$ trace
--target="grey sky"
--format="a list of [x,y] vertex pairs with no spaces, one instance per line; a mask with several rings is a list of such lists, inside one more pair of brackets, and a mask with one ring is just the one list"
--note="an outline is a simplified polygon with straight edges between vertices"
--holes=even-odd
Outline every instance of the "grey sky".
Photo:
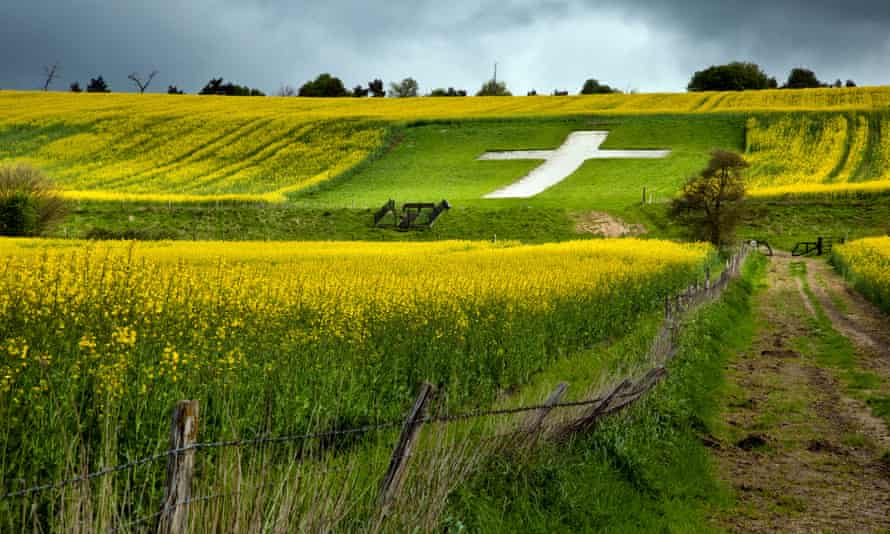
[[499,63],[499,75],[517,95],[534,88],[543,93],[562,88],[576,93],[587,76],[621,88],[648,91],[683,91],[691,73],[712,64],[736,60],[754,60],[781,81],[793,66],[810,66],[824,80],[853,78],[861,84],[890,84],[890,0],[671,0],[483,0],[417,1],[295,0],[151,0],[0,0],[0,89],[36,89],[42,85],[42,66],[59,60],[63,74],[53,89],[64,89],[75,79],[82,84],[101,73],[115,91],[133,90],[126,77],[131,71],[161,71],[150,90],[164,90],[169,83],[195,93],[209,78],[217,76],[274,93],[283,82],[297,86],[325,70],[342,78],[349,88],[379,76],[387,82],[411,76],[419,81],[422,92],[449,85],[474,91],[491,75],[493,61]]

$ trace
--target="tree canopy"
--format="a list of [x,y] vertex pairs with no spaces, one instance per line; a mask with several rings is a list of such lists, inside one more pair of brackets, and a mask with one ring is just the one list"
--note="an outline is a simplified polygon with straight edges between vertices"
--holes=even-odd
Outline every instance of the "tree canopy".
[[512,96],[512,93],[508,90],[505,82],[499,82],[493,79],[491,79],[483,84],[479,91],[476,94],[476,96]]
[[230,83],[232,82],[225,83],[223,78],[212,78],[198,94],[203,95],[244,96],[266,96],[263,92],[257,89]]
[[338,78],[333,76],[328,73],[321,73],[315,80],[307,82],[300,87],[299,92],[299,96],[304,97],[345,97],[349,95],[342,81]]
[[693,238],[706,240],[718,246],[727,245],[732,241],[735,229],[743,213],[746,190],[743,172],[749,165],[741,155],[729,151],[715,150],[707,167],[697,176],[690,178],[683,186],[680,196],[674,199],[671,206],[671,216],[688,227]]
[[601,94],[620,93],[621,91],[613,88],[605,84],[601,84],[597,79],[589,79],[584,82],[580,94],[584,95]]
[[825,85],[820,81],[812,70],[804,68],[794,68],[790,73],[784,88],[792,89],[815,88],[824,87]]
[[687,91],[729,91],[758,90],[776,88],[777,84],[776,79],[770,77],[756,64],[748,62],[734,62],[724,65],[712,66],[704,70],[695,72],[687,87]]
[[368,83],[368,89],[372,97],[377,97],[377,98],[386,96],[386,92],[384,88],[384,84],[382,80],[378,79],[374,79]]
[[110,93],[111,91],[109,87],[101,75],[96,78],[92,78],[86,88],[86,92],[91,93]]
[[402,98],[419,96],[418,95],[419,86],[417,81],[409,77],[398,83],[391,83],[389,94],[392,97]]
[[448,87],[447,90],[443,88],[437,88],[432,91],[429,96],[434,97],[462,97],[467,96],[467,91],[462,89],[457,90],[452,87]]

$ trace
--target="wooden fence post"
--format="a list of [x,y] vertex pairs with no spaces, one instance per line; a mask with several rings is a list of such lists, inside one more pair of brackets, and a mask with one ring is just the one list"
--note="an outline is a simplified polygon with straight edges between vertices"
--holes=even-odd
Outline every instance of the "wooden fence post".
[[530,414],[527,418],[523,425],[525,432],[530,433],[534,433],[538,431],[547,415],[552,411],[554,405],[558,403],[564,395],[569,384],[562,382],[555,389],[544,402],[544,407]]
[[[158,534],[183,534],[188,532],[188,507],[186,503],[191,495],[191,485],[194,469],[194,449],[171,453],[168,459],[165,491],[159,519]],[[199,404],[197,400],[184,400],[177,403],[172,416],[170,450],[175,451],[188,447],[196,443],[198,428]]]
[[394,449],[388,469],[381,484],[380,495],[380,504],[383,509],[383,516],[391,503],[393,498],[400,488],[403,478],[405,467],[417,436],[428,405],[432,397],[433,391],[433,386],[425,382],[421,387],[417,398],[403,425],[398,441]]

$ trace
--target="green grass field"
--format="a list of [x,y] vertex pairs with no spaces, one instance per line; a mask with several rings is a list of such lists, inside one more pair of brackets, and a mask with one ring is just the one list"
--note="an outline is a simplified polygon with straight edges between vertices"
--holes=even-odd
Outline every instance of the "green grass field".
[[[710,151],[717,148],[744,150],[744,116],[711,116],[701,115],[682,118],[674,116],[636,117],[603,117],[580,119],[445,122],[402,128],[394,134],[389,148],[377,159],[312,191],[292,196],[294,205],[305,207],[378,207],[390,198],[401,201],[429,201],[447,199],[455,206],[491,209],[527,207],[622,212],[641,201],[643,186],[661,199],[671,196],[684,179],[705,165]],[[665,160],[590,160],[563,182],[531,199],[483,199],[484,195],[518,180],[538,165],[540,161],[476,161],[478,155],[491,150],[551,149],[559,147],[570,133],[579,130],[609,130],[610,134],[603,149],[672,149],[672,154]]]

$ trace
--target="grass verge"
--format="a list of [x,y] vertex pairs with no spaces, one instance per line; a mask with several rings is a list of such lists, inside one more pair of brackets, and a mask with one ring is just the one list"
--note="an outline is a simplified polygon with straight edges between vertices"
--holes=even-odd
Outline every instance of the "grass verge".
[[[611,419],[589,435],[578,436],[566,443],[548,444],[531,458],[506,457],[493,460],[470,483],[452,495],[445,523],[447,531],[522,532],[587,531],[632,532],[644,531],[707,530],[710,511],[730,504],[732,496],[715,478],[706,443],[719,414],[724,364],[729,355],[750,345],[754,330],[751,299],[763,279],[766,261],[757,255],[745,265],[743,279],[731,285],[720,301],[705,307],[690,317],[682,333],[679,353],[669,366],[670,375],[663,385],[624,416]],[[590,359],[594,367],[601,365],[596,358]]]

